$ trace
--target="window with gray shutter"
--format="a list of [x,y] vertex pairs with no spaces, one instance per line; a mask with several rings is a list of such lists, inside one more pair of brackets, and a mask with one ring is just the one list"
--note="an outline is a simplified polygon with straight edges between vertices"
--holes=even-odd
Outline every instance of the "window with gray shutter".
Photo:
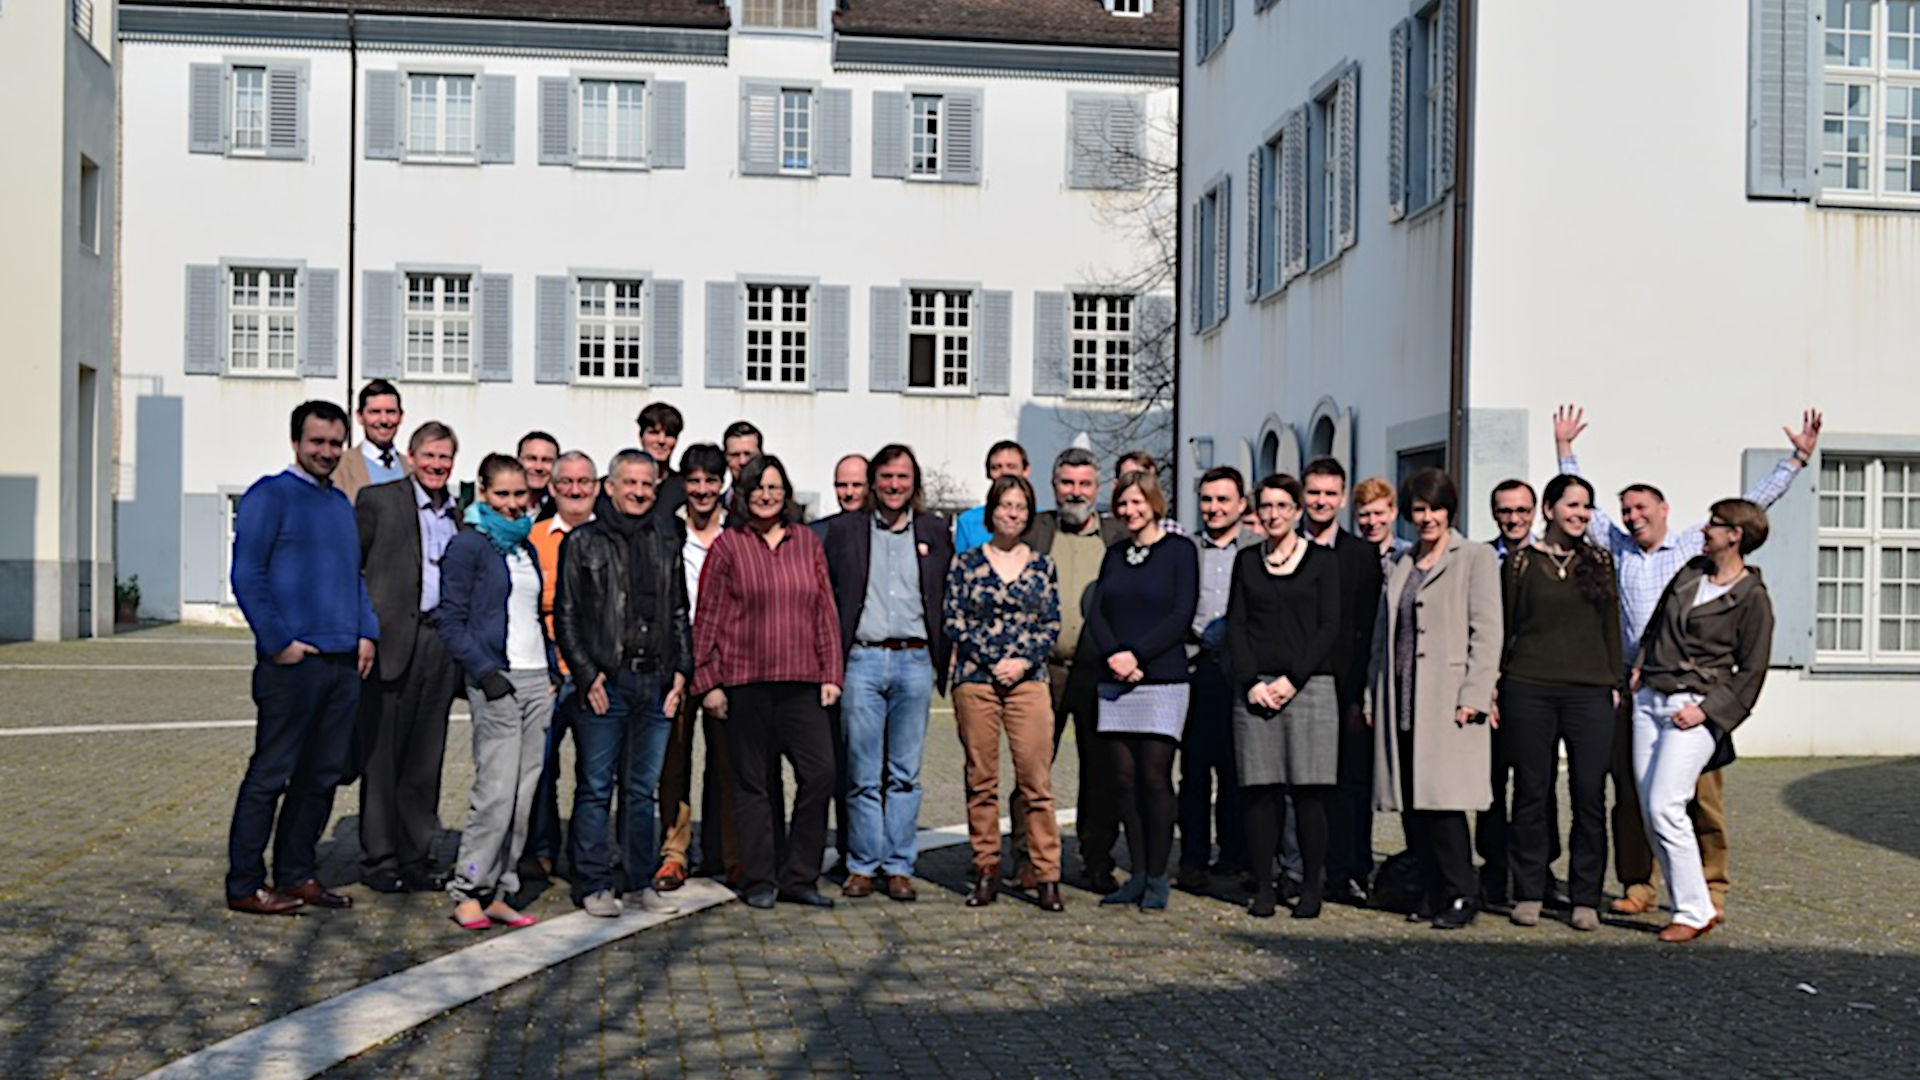
[[1212,321],[1216,324],[1223,322],[1229,313],[1231,212],[1230,189],[1230,176],[1221,176],[1214,196],[1216,203],[1212,221],[1215,231],[1214,255],[1210,269],[1214,277],[1213,290],[1214,309]]
[[1249,153],[1247,167],[1246,205],[1247,209],[1246,275],[1245,290],[1249,301],[1257,299],[1265,293],[1268,284],[1266,268],[1262,261],[1265,237],[1264,221],[1267,216],[1265,197],[1266,190],[1264,161],[1266,150],[1263,145]]
[[362,345],[358,373],[365,378],[400,378],[399,339],[399,291],[398,274],[386,271],[364,271],[360,305],[362,326]]
[[706,284],[705,344],[706,386],[713,388],[740,388],[742,361],[738,334],[739,316],[739,285],[732,281],[714,281]]
[[1130,189],[1139,187],[1144,173],[1144,100],[1135,95],[1069,93],[1068,112],[1068,186],[1081,189]]
[[[1819,504],[1823,498],[1832,503],[1844,502],[1824,483],[1815,484],[1810,476],[1795,483],[1766,510],[1770,530],[1766,544],[1751,559],[1763,572],[1774,615],[1774,636],[1769,664],[1774,667],[1808,667],[1815,647],[1816,585],[1817,561],[1820,557]],[[1779,449],[1746,449],[1742,455],[1743,490],[1752,490],[1771,473],[1781,458]],[[1818,455],[1806,469],[1821,476],[1822,464]],[[1819,584],[1820,589],[1840,589],[1839,584]],[[1898,497],[1883,504],[1889,508],[1899,502]],[[1896,583],[1893,591],[1896,596],[1901,590]],[[1865,551],[1865,546],[1848,549]]]
[[1441,0],[1440,43],[1438,50],[1442,70],[1438,74],[1441,103],[1440,130],[1437,140],[1439,162],[1437,167],[1434,197],[1451,188],[1454,182],[1456,153],[1459,55],[1458,0]]
[[265,157],[284,159],[305,159],[307,155],[307,122],[308,64],[302,62],[279,62],[267,65],[265,72],[266,106]]
[[512,357],[512,276],[503,274],[479,275],[479,359],[475,373],[476,382],[509,382],[513,380]]
[[651,283],[649,294],[650,314],[650,334],[646,380],[649,386],[674,387],[682,385],[683,349],[683,283],[678,280],[655,279]]
[[480,81],[479,122],[479,137],[475,158],[482,163],[512,163],[514,158],[515,118],[515,75],[483,75]]
[[873,176],[885,178],[904,178],[907,173],[907,94],[900,92],[876,91],[873,96],[872,139]]
[[904,392],[906,385],[903,321],[903,290],[896,287],[873,286],[870,292],[870,359],[869,390],[873,392]]
[[538,81],[538,163],[542,165],[572,165],[577,153],[578,83],[572,78],[541,77]]
[[1038,396],[1058,396],[1066,394],[1068,389],[1067,294],[1063,292],[1035,292],[1034,297],[1033,395]]
[[[1809,199],[1815,193],[1817,165],[1812,154],[1814,134],[1814,94],[1822,84],[1820,51],[1815,48],[1816,18],[1814,0],[1750,0],[1748,195],[1761,198]],[[1881,18],[1887,18],[1886,5],[1882,5]]]
[[1133,344],[1130,375],[1130,389],[1134,397],[1146,396],[1152,380],[1171,376],[1176,320],[1174,296],[1162,293],[1150,293],[1136,297],[1133,309]]
[[574,343],[572,329],[573,288],[571,278],[566,276],[537,276],[535,284],[535,382],[542,384],[566,384],[572,381],[574,369]]
[[1408,206],[1409,85],[1410,52],[1412,41],[1412,20],[1404,19],[1394,25],[1390,38],[1389,54],[1390,62],[1388,153],[1389,221],[1399,221],[1405,217]]
[[397,71],[368,71],[366,75],[365,100],[363,106],[363,137],[365,158],[372,160],[399,160],[401,155],[399,116],[398,110],[404,76]]
[[192,64],[189,73],[189,153],[224,154],[228,148],[228,122],[226,117],[228,66],[223,64]]
[[222,269],[219,265],[188,265],[186,269],[186,297],[184,354],[183,372],[190,375],[220,375],[223,370],[224,360],[221,312],[224,288]]
[[301,376],[311,378],[334,378],[337,372],[338,304],[339,271],[331,269],[307,269],[303,275],[301,350],[298,371]]
[[981,339],[979,372],[973,386],[977,394],[1003,396],[1010,394],[1012,292],[986,290],[981,293]]
[[1355,62],[1339,78],[1338,98],[1333,118],[1336,125],[1337,158],[1334,171],[1338,186],[1338,206],[1335,230],[1337,252],[1353,247],[1357,241],[1358,211],[1358,100],[1359,66]]
[[945,94],[944,108],[945,132],[945,160],[941,167],[941,179],[948,183],[979,184],[981,180],[983,149],[983,96],[980,90],[950,91]]
[[847,89],[827,88],[816,93],[818,125],[817,129],[816,170],[819,175],[847,176],[851,174],[851,103],[852,91]]
[[815,286],[816,304],[814,310],[815,339],[817,354],[812,386],[815,391],[845,391],[849,389],[850,351],[850,287],[843,285]]
[[743,175],[768,176],[781,174],[780,121],[781,88],[778,84],[748,81],[742,81],[741,88],[740,141],[739,172]]
[[1307,269],[1309,255],[1307,113],[1304,107],[1289,114],[1283,133],[1281,170],[1284,197],[1283,201],[1284,245],[1280,284],[1285,285]]
[[677,81],[653,82],[649,87],[650,129],[649,166],[658,169],[684,169],[686,165],[686,83]]

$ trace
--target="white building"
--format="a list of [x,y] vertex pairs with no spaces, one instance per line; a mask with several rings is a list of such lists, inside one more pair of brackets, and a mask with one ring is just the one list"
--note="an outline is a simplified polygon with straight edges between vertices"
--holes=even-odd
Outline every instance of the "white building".
[[7,4],[0,19],[0,145],[7,146],[0,172],[0,328],[0,369],[17,404],[12,427],[0,451],[0,639],[52,639],[110,633],[113,621],[111,377],[114,357],[114,319],[116,143],[113,0],[43,1]]
[[1711,500],[1738,492],[1788,450],[1780,431],[1812,403],[1829,418],[1819,457],[1772,514],[1773,537],[1759,554],[1778,615],[1773,675],[1740,747],[1748,754],[1914,753],[1920,737],[1908,720],[1920,658],[1920,373],[1913,363],[1920,241],[1920,4],[1895,0],[1775,0],[1690,5],[1636,0],[1596,7],[1496,0],[1192,0],[1183,80],[1187,317],[1182,320],[1180,431],[1194,459],[1272,468],[1331,451],[1363,478],[1444,462],[1462,482],[1462,524],[1470,535],[1489,536],[1488,492],[1508,475],[1544,483],[1555,471],[1550,415],[1559,401],[1583,402],[1594,425],[1577,449],[1606,506],[1627,482],[1654,482],[1670,497],[1676,526],[1702,519]]
[[901,439],[977,497],[986,446],[1016,436],[1044,463],[1076,434],[1063,412],[1126,399],[1132,352],[1172,319],[1172,295],[1116,295],[1152,253],[1111,215],[1142,196],[1138,156],[1156,147],[1171,161],[1180,8],[1163,0],[850,0],[649,0],[530,0],[512,7],[483,0],[357,0],[280,0],[276,4],[128,0],[121,23],[126,110],[125,436],[136,484],[121,509],[123,560],[140,571],[150,616],[227,613],[228,507],[253,479],[287,462],[286,415],[304,397],[346,401],[374,375],[399,383],[409,424],[441,418],[461,435],[459,478],[536,427],[601,460],[636,441],[635,414],[655,398],[678,404],[689,421],[681,442],[716,441],[731,420],[751,419],[815,504],[825,503],[836,458]]

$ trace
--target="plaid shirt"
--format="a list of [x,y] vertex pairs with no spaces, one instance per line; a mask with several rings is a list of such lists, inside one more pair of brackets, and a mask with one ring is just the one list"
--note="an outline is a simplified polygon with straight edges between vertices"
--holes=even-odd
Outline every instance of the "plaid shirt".
[[[1703,553],[1704,522],[1679,531],[1671,530],[1653,550],[1643,550],[1628,530],[1614,523],[1597,504],[1588,529],[1588,539],[1610,550],[1617,567],[1623,656],[1630,659],[1637,654],[1640,640],[1668,583],[1689,561]],[[1798,459],[1790,455],[1781,459],[1769,475],[1742,496],[1764,508],[1772,506],[1788,489],[1801,468]],[[1582,476],[1576,455],[1558,458],[1560,473]]]

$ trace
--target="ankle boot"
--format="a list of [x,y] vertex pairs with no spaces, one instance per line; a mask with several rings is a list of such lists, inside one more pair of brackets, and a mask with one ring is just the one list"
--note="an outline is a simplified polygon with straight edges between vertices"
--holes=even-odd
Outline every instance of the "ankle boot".
[[1168,907],[1170,896],[1170,880],[1166,872],[1146,879],[1145,891],[1140,901],[1140,908],[1144,911],[1161,911]]
[[1148,880],[1144,874],[1133,874],[1121,885],[1100,900],[1103,905],[1137,904],[1146,892]]

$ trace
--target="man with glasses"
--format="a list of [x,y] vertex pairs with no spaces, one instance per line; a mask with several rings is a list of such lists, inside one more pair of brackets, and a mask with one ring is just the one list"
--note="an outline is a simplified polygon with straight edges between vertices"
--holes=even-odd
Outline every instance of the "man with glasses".
[[[558,580],[561,545],[570,532],[591,520],[600,485],[594,461],[582,451],[570,450],[558,456],[549,486],[555,514],[533,528],[529,538],[536,551],[542,576],[541,613],[551,641],[553,634],[553,599]],[[525,860],[533,860],[521,872],[522,877],[548,878],[561,847],[556,788],[561,742],[570,728],[578,704],[573,681],[563,658],[558,665],[565,678],[555,700],[542,775],[536,790]]]

